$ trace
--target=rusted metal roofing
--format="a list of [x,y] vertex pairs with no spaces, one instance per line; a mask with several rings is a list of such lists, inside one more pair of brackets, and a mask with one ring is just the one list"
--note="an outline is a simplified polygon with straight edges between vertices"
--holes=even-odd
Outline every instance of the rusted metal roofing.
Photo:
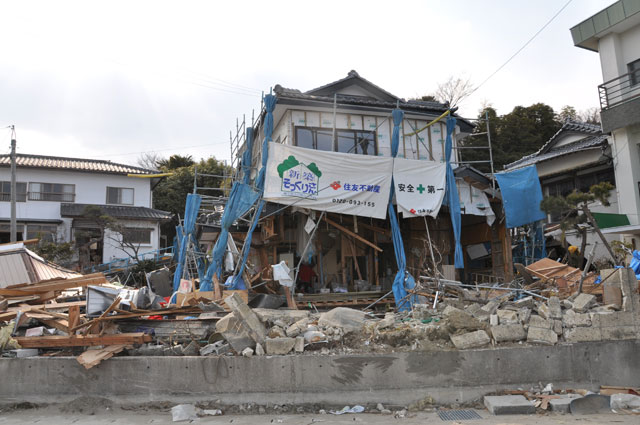
[[53,279],[60,279],[73,278],[81,276],[80,274],[63,268],[53,263],[48,262],[23,246],[21,243],[0,247],[0,288],[18,284],[33,283]]
[[[151,170],[124,164],[114,163],[110,161],[89,159],[48,156],[24,154],[16,154],[17,167],[67,170],[114,174],[152,174],[156,172]],[[10,167],[10,155],[4,154],[0,156],[0,166]]]

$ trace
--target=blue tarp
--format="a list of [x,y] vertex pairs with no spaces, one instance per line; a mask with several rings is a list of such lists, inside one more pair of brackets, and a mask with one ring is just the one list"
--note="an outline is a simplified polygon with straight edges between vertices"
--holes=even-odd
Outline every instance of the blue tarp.
[[[415,280],[410,274],[406,272],[406,257],[401,232],[399,226],[396,210],[392,202],[394,191],[394,185],[392,180],[388,209],[390,219],[395,256],[398,267],[398,271],[394,279],[392,288],[397,308],[400,311],[410,310],[413,304],[415,296],[408,297],[407,289],[413,289],[415,286]],[[403,120],[404,112],[399,109],[392,110],[393,127],[391,147],[392,156],[396,158],[399,148],[399,142],[400,126]]]
[[242,156],[243,182],[248,185],[250,183],[251,169],[252,154],[253,146],[253,127],[246,128],[246,149]]
[[212,278],[214,274],[221,277],[222,265],[226,251],[229,229],[237,219],[247,213],[259,197],[259,194],[246,184],[235,182],[233,186],[223,214],[221,220],[221,231],[212,252],[212,261],[208,268],[204,278],[201,282],[200,291],[210,291],[212,288]]
[[629,267],[633,270],[636,275],[636,279],[640,280],[640,251],[636,250],[633,251],[633,252],[631,261]]
[[[261,197],[264,190],[264,186],[268,156],[268,145],[272,140],[273,126],[273,113],[277,99],[275,95],[270,94],[265,96],[264,102],[266,112],[264,126],[264,139],[262,147],[262,165],[260,170],[256,179],[255,187],[260,192],[259,196]],[[252,236],[256,227],[265,204],[265,200],[260,200],[255,212],[251,226],[244,241],[243,252],[243,256],[240,261],[240,266],[237,273],[233,279],[231,289],[239,288],[242,282],[242,276],[251,245]]]
[[183,223],[182,234],[178,236],[180,239],[180,246],[176,270],[174,274],[173,285],[175,291],[177,291],[184,272],[184,268],[186,259],[187,247],[192,236],[195,230],[195,225],[202,198],[196,194],[188,194],[186,199],[185,212]]
[[508,172],[497,173],[496,176],[501,191],[506,218],[506,228],[514,228],[546,219],[546,214],[541,210],[540,205],[543,198],[540,183],[535,165],[534,165]]
[[446,123],[447,132],[445,146],[446,172],[446,192],[443,200],[443,204],[449,206],[450,215],[454,234],[455,244],[455,249],[454,264],[455,268],[464,268],[464,260],[463,253],[460,241],[461,229],[461,211],[455,177],[451,164],[452,146],[452,135],[456,126],[456,119],[448,115]]

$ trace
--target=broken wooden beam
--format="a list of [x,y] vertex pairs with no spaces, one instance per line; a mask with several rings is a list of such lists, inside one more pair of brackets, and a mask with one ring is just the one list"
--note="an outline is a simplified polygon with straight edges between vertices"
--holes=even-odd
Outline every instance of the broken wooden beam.
[[56,335],[52,336],[26,337],[15,337],[14,339],[19,343],[22,348],[45,348],[68,347],[96,346],[101,345],[124,345],[141,344],[152,341],[152,336],[141,332],[131,333],[101,335],[86,335],[60,336]]
[[339,230],[352,237],[367,245],[380,252],[384,252],[381,248],[364,238],[335,222],[325,216],[324,219],[326,222]]
[[105,360],[124,350],[125,348],[129,348],[132,346],[124,345],[112,345],[98,350],[96,349],[87,350],[76,358],[78,362],[87,369],[89,369],[97,365],[104,360]]
[[99,285],[109,283],[101,272],[75,278],[67,279],[59,279],[41,282],[33,284],[25,284],[15,285],[0,289],[0,295],[7,297],[15,297],[45,294],[54,291],[62,291],[68,289],[79,287],[85,287],[91,285]]

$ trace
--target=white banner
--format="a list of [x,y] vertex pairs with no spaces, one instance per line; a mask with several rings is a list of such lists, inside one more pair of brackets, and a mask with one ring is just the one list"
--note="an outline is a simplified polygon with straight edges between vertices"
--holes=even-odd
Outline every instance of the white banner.
[[490,205],[487,195],[481,190],[472,186],[462,179],[456,179],[456,183],[458,190],[460,205],[462,214],[468,214],[472,215],[485,216],[488,225],[491,226],[495,220],[496,217]]
[[395,158],[394,163],[394,168],[393,172],[396,200],[398,211],[405,218],[420,216],[427,216],[436,217],[440,209],[445,194],[446,180],[446,164],[440,162]]
[[294,204],[303,208],[382,219],[386,218],[393,168],[393,158],[321,151],[273,143],[269,143],[269,156],[267,164],[264,199],[268,201],[288,205]]

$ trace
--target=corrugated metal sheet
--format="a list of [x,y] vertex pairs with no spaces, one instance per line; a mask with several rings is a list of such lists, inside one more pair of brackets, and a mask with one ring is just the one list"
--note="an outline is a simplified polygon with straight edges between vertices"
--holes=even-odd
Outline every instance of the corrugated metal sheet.
[[[28,283],[34,283],[46,280],[65,278],[72,278],[81,276],[80,274],[47,262],[31,251],[25,248],[0,253],[0,287],[3,288],[12,285]],[[29,270],[34,272],[30,275]]]
[[[117,174],[153,174],[155,171],[129,165],[114,163],[110,161],[76,158],[70,158],[38,155],[18,154],[16,159],[18,167],[43,168],[52,169],[71,170]],[[0,166],[10,166],[10,155],[0,155]]]
[[4,288],[10,285],[13,285],[25,283],[31,283],[27,267],[24,262],[22,251],[5,253],[0,254],[0,288]]

